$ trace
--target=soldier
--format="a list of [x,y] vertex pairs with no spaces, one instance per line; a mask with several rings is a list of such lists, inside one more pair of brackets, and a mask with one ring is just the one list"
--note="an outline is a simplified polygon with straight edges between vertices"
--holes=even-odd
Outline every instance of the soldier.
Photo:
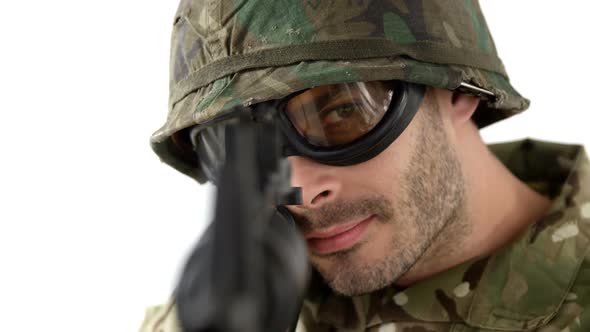
[[[477,130],[526,110],[530,104],[511,85],[496,50],[477,1],[336,0],[332,1],[182,1],[175,19],[172,48],[170,109],[166,124],[152,136],[152,147],[164,162],[201,182],[213,179],[215,171],[194,151],[188,136],[192,127],[214,120],[236,106],[274,102],[287,125],[285,131],[297,151],[288,157],[292,165],[292,184],[303,188],[303,205],[289,207],[305,237],[315,274],[297,323],[297,331],[590,331],[590,264],[585,257],[590,245],[590,164],[583,147],[528,140],[486,147]],[[165,306],[149,309],[141,331],[179,332],[173,301]]]

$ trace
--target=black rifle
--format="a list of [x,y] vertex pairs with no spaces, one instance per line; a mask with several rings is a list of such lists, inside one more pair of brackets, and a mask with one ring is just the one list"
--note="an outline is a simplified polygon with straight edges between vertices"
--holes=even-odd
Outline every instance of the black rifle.
[[245,116],[234,118],[225,122],[225,162],[219,179],[214,220],[204,234],[187,261],[175,294],[179,319],[184,332],[232,332],[236,331],[259,332],[284,332],[293,327],[299,312],[309,273],[305,244],[284,204],[300,204],[300,189],[290,187],[290,165],[282,155],[282,135],[271,112],[261,112],[262,116],[254,117],[257,112],[252,112]]

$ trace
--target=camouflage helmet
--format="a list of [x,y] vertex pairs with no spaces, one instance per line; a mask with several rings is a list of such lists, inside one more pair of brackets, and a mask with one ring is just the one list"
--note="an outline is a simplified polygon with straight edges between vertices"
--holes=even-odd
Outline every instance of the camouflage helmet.
[[491,91],[496,97],[480,103],[473,119],[480,128],[525,110],[529,104],[511,85],[496,49],[478,2],[474,0],[331,0],[327,1],[313,0],[182,0],[174,20],[171,51],[169,112],[165,125],[151,136],[151,146],[163,161],[200,182],[206,181],[198,166],[198,161],[187,142],[185,129],[212,119],[235,107],[280,98],[300,90],[320,85],[348,82],[396,79],[453,90],[466,83]]

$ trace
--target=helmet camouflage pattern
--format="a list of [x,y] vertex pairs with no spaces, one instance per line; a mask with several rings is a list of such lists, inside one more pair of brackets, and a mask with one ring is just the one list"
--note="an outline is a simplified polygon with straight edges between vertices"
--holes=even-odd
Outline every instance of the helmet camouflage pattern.
[[496,97],[481,102],[473,119],[480,128],[525,110],[530,103],[511,86],[478,3],[474,0],[439,0],[433,1],[411,0],[266,0],[182,0],[174,20],[171,54],[169,111],[165,125],[151,136],[151,146],[163,161],[200,182],[207,181],[198,168],[198,161],[187,142],[185,129],[212,119],[239,105],[246,105],[284,97],[296,91],[321,85],[347,82],[397,79],[426,85],[454,90],[463,82],[491,91]]

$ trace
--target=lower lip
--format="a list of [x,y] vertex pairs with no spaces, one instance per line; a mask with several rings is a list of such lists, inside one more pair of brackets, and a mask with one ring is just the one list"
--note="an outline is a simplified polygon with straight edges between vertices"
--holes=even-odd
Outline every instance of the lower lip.
[[314,238],[307,240],[309,246],[311,251],[316,254],[328,254],[333,253],[350,248],[355,244],[360,241],[367,228],[373,219],[372,216],[361,222],[352,228],[346,231],[331,237],[325,238]]

